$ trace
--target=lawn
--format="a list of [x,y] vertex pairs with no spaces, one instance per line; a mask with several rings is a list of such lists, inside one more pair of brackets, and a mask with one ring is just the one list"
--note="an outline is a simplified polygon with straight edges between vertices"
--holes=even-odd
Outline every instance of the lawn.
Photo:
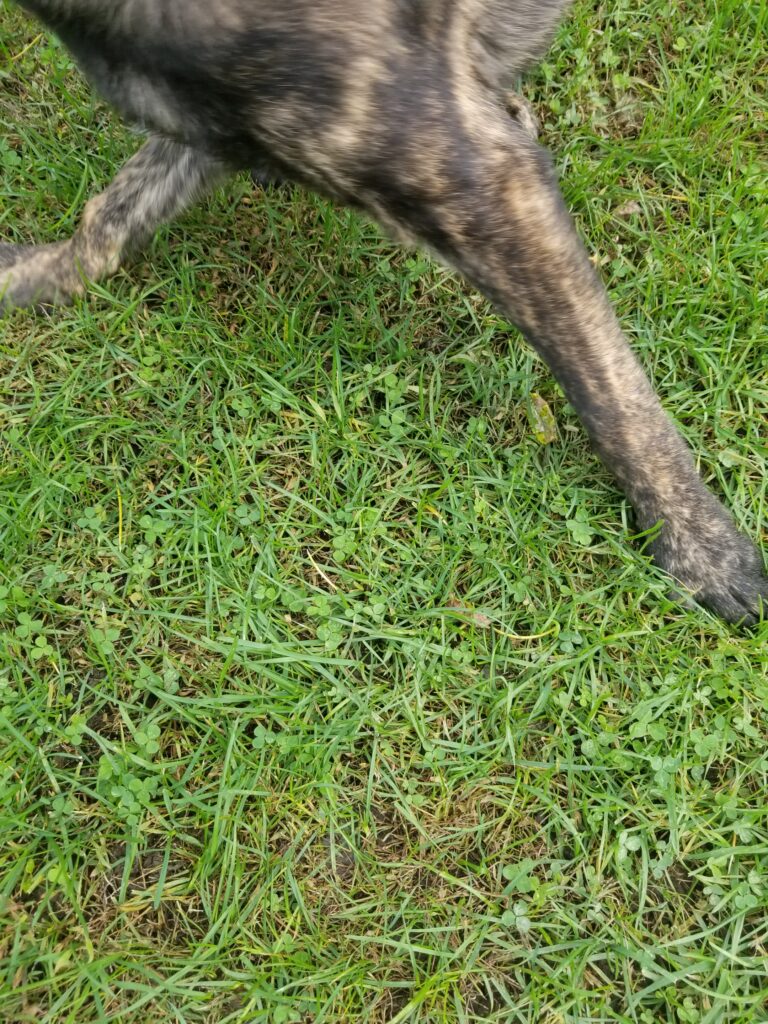
[[[744,632],[666,599],[667,583],[632,542],[632,512],[596,459],[548,370],[480,297],[428,258],[393,246],[374,225],[315,196],[285,188],[261,192],[244,175],[164,232],[133,265],[71,309],[47,317],[15,312],[0,329],[0,1020],[9,1024],[342,1024],[585,1024],[765,1024],[768,1014],[768,623]],[[633,343],[698,456],[701,470],[749,533],[766,541],[768,440],[768,4],[763,0],[581,0],[542,69],[525,82],[562,175],[564,191]],[[48,241],[72,232],[85,199],[102,187],[138,142],[88,90],[61,47],[0,0],[0,238]]]

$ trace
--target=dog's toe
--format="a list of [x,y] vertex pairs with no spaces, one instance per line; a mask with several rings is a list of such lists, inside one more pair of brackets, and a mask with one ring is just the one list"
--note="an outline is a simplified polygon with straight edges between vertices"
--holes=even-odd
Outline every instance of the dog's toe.
[[[749,540],[738,532],[730,520],[724,514],[716,520],[709,519],[696,530],[689,528],[684,534],[664,526],[661,536],[652,546],[655,561],[679,583],[696,603],[708,608],[723,619],[733,624],[752,625],[768,616],[768,580],[761,555]],[[691,604],[684,594],[683,603]]]
[[697,599],[727,621],[747,625],[755,625],[760,619],[768,616],[768,579],[756,557],[756,564],[743,566],[739,569],[730,573],[728,582],[725,586],[715,587],[703,592]]

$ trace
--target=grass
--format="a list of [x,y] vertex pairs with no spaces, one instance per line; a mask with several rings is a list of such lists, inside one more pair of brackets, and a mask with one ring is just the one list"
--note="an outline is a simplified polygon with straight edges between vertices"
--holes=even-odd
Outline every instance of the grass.
[[[10,1024],[210,1024],[564,1022],[752,1024],[768,1021],[768,631],[745,633],[665,600],[666,583],[631,546],[632,518],[544,367],[479,297],[425,257],[393,247],[366,221],[303,192],[258,191],[242,177],[162,234],[140,261],[75,307],[49,318],[16,313],[1,326],[0,387],[0,1018]],[[754,536],[766,522],[768,7],[750,0],[579,2],[544,67],[527,84],[562,172],[564,189],[636,347],[699,457],[702,471]],[[0,0],[0,237],[47,240],[71,233],[84,200],[106,182],[137,143],[87,90],[62,50]],[[542,445],[532,411],[543,400],[556,418],[558,439]]]

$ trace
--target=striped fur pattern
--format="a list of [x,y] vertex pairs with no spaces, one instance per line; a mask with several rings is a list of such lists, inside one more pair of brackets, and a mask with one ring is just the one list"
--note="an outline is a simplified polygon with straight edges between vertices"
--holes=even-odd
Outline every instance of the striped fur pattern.
[[114,270],[162,224],[233,170],[255,168],[260,179],[290,179],[369,213],[397,238],[424,245],[486,295],[542,355],[558,379],[601,456],[632,502],[640,531],[658,527],[650,548],[656,560],[687,592],[728,620],[754,622],[768,596],[763,560],[697,474],[690,453],[632,353],[565,208],[549,157],[536,140],[535,122],[523,102],[508,93],[517,76],[544,53],[569,0],[21,0],[21,5],[55,31],[72,51],[95,86],[126,118],[151,135],[103,194],[91,200],[72,240],[41,246],[0,245],[0,310],[65,302]]

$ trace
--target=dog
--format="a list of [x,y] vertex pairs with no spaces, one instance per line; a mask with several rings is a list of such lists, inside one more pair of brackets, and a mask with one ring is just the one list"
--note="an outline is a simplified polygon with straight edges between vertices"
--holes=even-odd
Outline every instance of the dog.
[[682,590],[730,622],[755,623],[768,605],[768,583],[762,558],[697,474],[690,452],[663,409],[625,338],[563,203],[550,159],[537,142],[534,122],[510,92],[522,72],[544,55],[569,0],[17,0],[62,39],[98,91],[128,120],[150,134],[148,140],[103,193],[89,201],[73,238],[46,246],[0,245],[0,310],[66,302],[115,270],[165,222],[232,172],[250,168],[260,180],[283,179],[298,183],[368,213],[397,239],[425,246],[485,295],[545,359],[583,423],[597,451],[632,503],[639,533],[648,534],[650,553]]

